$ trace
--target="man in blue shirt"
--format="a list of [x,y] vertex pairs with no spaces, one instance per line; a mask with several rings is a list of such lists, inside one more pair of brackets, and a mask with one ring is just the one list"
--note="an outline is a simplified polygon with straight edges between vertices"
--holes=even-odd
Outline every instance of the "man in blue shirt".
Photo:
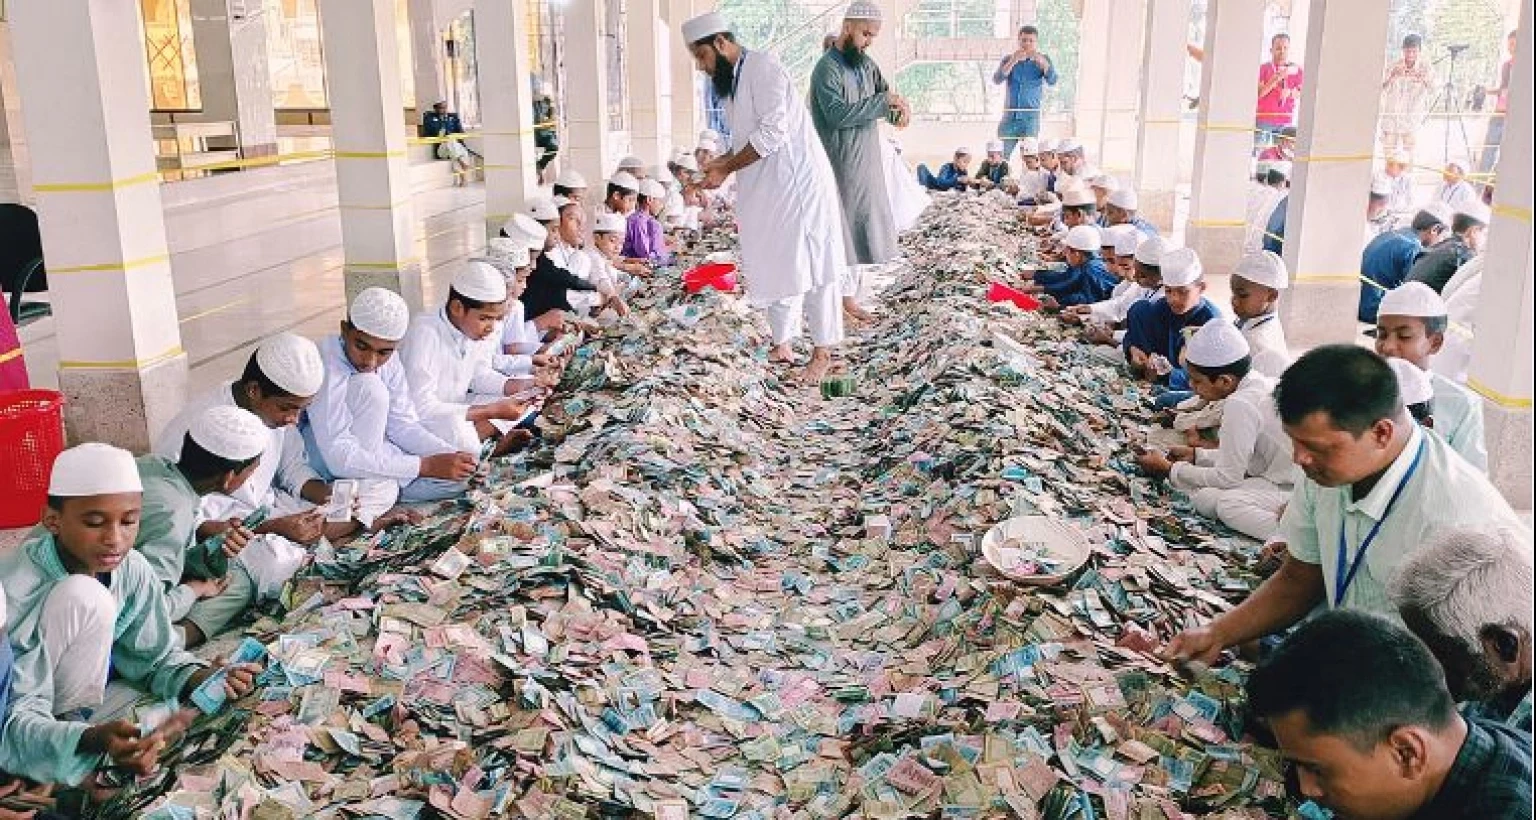
[[1416,214],[1410,226],[1386,232],[1375,237],[1364,248],[1361,259],[1361,277],[1368,281],[1361,281],[1357,315],[1358,321],[1375,324],[1378,308],[1385,293],[1403,284],[1415,262],[1424,252],[1425,247],[1434,243],[1445,227],[1436,215],[1426,210]]
[[1025,26],[1020,29],[1018,37],[1019,49],[1002,60],[992,79],[995,84],[1007,83],[1006,106],[998,130],[998,136],[1003,142],[1003,159],[1008,161],[1018,140],[1023,137],[1038,137],[1041,118],[1043,84],[1055,85],[1059,78],[1052,61],[1037,49],[1038,31],[1034,26]]
[[1268,220],[1262,242],[1263,250],[1283,255],[1283,244],[1286,228],[1286,220],[1289,196],[1288,194],[1277,203]]
[[1126,319],[1127,330],[1121,346],[1132,374],[1165,385],[1172,391],[1189,391],[1188,378],[1179,361],[1186,338],[1185,330],[1197,328],[1218,317],[1216,307],[1204,297],[1203,269],[1195,252],[1187,248],[1179,248],[1165,253],[1160,267],[1165,291],[1162,297],[1138,302],[1131,306]]

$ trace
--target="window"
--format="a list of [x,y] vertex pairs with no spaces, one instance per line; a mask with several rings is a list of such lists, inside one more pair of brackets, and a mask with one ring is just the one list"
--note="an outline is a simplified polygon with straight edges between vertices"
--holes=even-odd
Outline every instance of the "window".
[[152,109],[159,111],[193,111],[202,107],[190,16],[189,0],[140,0]]
[[322,109],[328,107],[325,84],[325,71],[319,14],[315,0],[264,0],[268,35],[268,51],[274,107],[280,109]]

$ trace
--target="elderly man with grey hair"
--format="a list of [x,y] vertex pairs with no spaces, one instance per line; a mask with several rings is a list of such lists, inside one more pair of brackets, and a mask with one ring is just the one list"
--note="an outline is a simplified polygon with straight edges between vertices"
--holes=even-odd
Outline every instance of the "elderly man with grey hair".
[[1532,727],[1532,634],[1533,562],[1531,545],[1523,534],[1506,528],[1491,530],[1451,530],[1433,540],[1407,560],[1389,586],[1389,594],[1406,625],[1428,645],[1443,667],[1451,693],[1463,703],[1466,715],[1498,721],[1529,733]]

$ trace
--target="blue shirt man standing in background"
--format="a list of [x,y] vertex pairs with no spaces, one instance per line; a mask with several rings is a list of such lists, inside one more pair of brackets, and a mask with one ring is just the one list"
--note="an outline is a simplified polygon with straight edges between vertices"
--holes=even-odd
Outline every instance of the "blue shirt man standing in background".
[[1038,30],[1033,26],[1025,26],[1020,29],[1018,37],[1019,49],[1003,59],[993,77],[994,84],[1007,83],[1006,106],[998,130],[998,136],[1003,142],[1003,160],[1008,161],[1016,144],[1023,137],[1038,137],[1040,127],[1043,90],[1045,84],[1055,85],[1058,77],[1052,61],[1037,49]]

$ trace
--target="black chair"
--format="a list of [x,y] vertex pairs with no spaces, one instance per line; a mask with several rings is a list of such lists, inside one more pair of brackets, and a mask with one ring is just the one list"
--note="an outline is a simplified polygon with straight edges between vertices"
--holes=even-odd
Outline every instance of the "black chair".
[[51,314],[51,308],[47,303],[22,301],[23,294],[44,292],[48,290],[37,214],[30,208],[21,204],[3,203],[0,207],[0,289],[4,292],[13,322],[19,327],[27,323]]

